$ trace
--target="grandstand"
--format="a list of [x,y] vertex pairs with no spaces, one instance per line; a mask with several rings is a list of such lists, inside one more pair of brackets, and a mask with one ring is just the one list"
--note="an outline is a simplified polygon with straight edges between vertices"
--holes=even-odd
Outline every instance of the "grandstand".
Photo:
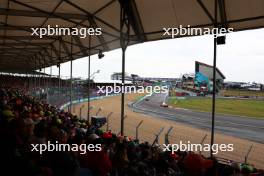
[[[120,122],[115,121],[118,125],[118,129],[114,132],[108,128],[110,114],[106,118],[107,128],[101,128],[91,123],[91,115],[97,116],[104,107],[96,109],[96,114],[90,103],[95,99],[104,99],[96,94],[96,84],[91,82],[90,65],[91,55],[99,54],[99,58],[103,57],[102,52],[110,51],[118,48],[122,48],[122,71],[119,75],[123,85],[126,81],[125,64],[126,48],[131,45],[144,42],[189,36],[174,35],[174,36],[164,35],[164,27],[179,27],[179,20],[185,26],[208,28],[223,28],[232,27],[236,31],[255,29],[264,27],[263,9],[264,5],[262,0],[228,1],[219,0],[211,1],[166,1],[162,0],[152,1],[126,0],[91,1],[81,0],[76,1],[64,0],[59,1],[49,0],[32,1],[10,0],[1,0],[0,11],[0,72],[6,74],[0,74],[0,135],[1,143],[0,147],[1,175],[23,175],[72,176],[76,175],[123,176],[137,175],[142,176],[158,175],[179,176],[183,175],[196,176],[263,175],[263,159],[258,155],[263,148],[261,144],[256,145],[253,164],[248,162],[251,149],[243,148],[243,154],[239,152],[234,156],[227,156],[223,158],[213,156],[211,147],[210,152],[205,154],[178,150],[174,153],[162,150],[159,140],[164,128],[155,133],[149,132],[155,139],[139,138],[138,130],[135,136],[131,135],[125,125],[127,104],[133,107],[133,102],[125,102],[125,93],[121,93],[120,112],[111,112],[118,114]],[[88,28],[94,31],[100,28],[103,35],[90,35],[83,37],[72,35],[33,35],[32,29],[47,30],[51,27],[74,28],[80,32],[82,28]],[[50,142],[67,146],[94,146],[98,145],[102,147],[99,151],[84,151],[78,150],[46,152],[40,153],[35,147],[44,146]],[[82,84],[72,76],[74,59],[88,57],[89,62],[87,83]],[[213,102],[215,102],[216,84],[216,60],[217,38],[214,42],[214,63],[212,67],[213,75]],[[70,78],[64,79],[60,74],[60,64],[70,61]],[[209,142],[211,146],[215,143],[214,106],[212,106],[212,124]],[[55,65],[59,68],[58,76],[47,75],[45,68]],[[177,142],[180,136],[167,136],[166,143],[172,141]],[[75,104],[84,105],[80,109],[80,115],[76,115]],[[190,128],[187,138],[192,137],[194,130]],[[85,105],[87,110],[83,119],[82,109]],[[237,144],[246,144],[246,140]],[[111,106],[117,104],[110,101]],[[143,122],[139,122],[137,130]],[[39,73],[44,68],[44,74]],[[110,106],[110,110],[116,109]],[[174,20],[176,15],[178,20]],[[215,13],[214,17],[211,13]]]
[[[198,92],[198,93],[202,92],[206,94],[208,93],[212,93],[213,91],[214,70],[213,66],[197,61],[195,61],[195,73],[187,74],[183,74],[182,79],[181,87],[184,89],[186,89],[194,92]],[[215,73],[216,73],[215,77],[216,83],[216,92],[220,92],[219,91],[223,86],[224,81],[225,77],[221,71],[217,68]]]

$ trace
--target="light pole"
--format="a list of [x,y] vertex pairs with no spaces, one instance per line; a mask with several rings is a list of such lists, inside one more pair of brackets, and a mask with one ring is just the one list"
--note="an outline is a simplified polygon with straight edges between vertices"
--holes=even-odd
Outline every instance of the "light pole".
[[[89,49],[88,64],[88,101],[87,99],[88,104],[87,107],[88,105],[87,120],[89,123],[90,121],[90,86],[91,78],[92,76],[93,77],[95,73],[99,73],[101,71],[99,70],[98,70],[94,73],[93,73],[91,77],[91,73],[90,75],[91,68],[90,70],[91,66],[90,58],[91,54],[91,36],[89,36]],[[103,56],[104,58],[104,55],[100,49],[99,52],[98,57],[100,60]]]

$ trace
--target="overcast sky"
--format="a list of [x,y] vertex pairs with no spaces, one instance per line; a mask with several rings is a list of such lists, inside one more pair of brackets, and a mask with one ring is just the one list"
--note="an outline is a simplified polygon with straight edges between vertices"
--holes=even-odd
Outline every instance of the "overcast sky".
[[[182,74],[187,73],[193,73],[195,70],[195,61],[198,61],[213,65],[213,36],[206,35],[206,36],[193,37],[165,40],[161,41],[149,42],[128,47],[126,54],[126,72],[135,74],[146,77],[178,77]],[[226,77],[226,81],[237,81],[252,82],[254,81],[264,83],[264,29],[255,30],[240,32],[235,32],[227,35],[226,44],[218,46],[217,51],[217,66]],[[95,81],[101,82],[110,81],[110,75],[114,72],[121,72],[121,49],[106,52],[104,58],[100,60],[98,59],[97,55],[91,57],[91,73],[100,70],[100,74],[95,74]],[[87,67],[88,63],[87,58],[84,58],[73,61],[73,77],[87,77]],[[61,72],[63,76],[70,76],[70,63],[64,63],[61,68]],[[57,74],[57,70],[55,66],[53,68],[53,74]]]

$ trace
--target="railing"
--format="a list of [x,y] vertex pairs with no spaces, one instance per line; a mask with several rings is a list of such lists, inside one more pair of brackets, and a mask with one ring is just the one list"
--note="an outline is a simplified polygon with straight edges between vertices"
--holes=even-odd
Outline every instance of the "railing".
[[[168,123],[165,125],[159,125],[148,124],[145,120],[139,119],[128,120],[130,119],[129,115],[126,115],[125,122],[125,135],[143,142],[147,141],[150,145],[159,144],[179,144],[179,140],[187,144],[188,142],[192,144],[210,144],[210,131],[195,129],[190,127],[186,128]],[[217,157],[220,162],[227,164],[233,161],[244,163],[248,163],[253,165],[258,168],[263,168],[264,159],[264,155],[260,155],[264,150],[264,144],[256,143],[249,141],[219,134],[216,134],[215,139],[215,144],[234,144],[234,152],[223,152],[219,151],[215,156]],[[94,106],[92,110],[90,108],[91,114],[97,115],[101,115],[107,117],[107,123],[101,128],[107,131],[111,131],[117,134],[121,133],[120,132],[120,118],[121,114],[118,112],[114,112],[103,109],[100,107],[96,107]],[[73,101],[73,103],[77,109],[76,114],[79,115],[78,111],[79,112],[87,112],[87,104],[78,105],[81,103],[87,101],[87,99],[82,99],[78,101]],[[196,152],[208,157],[210,156],[210,152],[204,151],[198,151]],[[106,98],[104,97],[98,97],[90,99],[93,100]],[[60,108],[66,108],[70,104],[68,103]]]

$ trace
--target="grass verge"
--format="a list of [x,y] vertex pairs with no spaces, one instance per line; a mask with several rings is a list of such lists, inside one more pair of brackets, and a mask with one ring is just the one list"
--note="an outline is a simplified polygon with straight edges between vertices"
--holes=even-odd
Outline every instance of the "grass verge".
[[[216,113],[228,114],[235,115],[251,117],[255,117],[259,118],[264,119],[264,101],[258,100],[251,100],[231,99],[227,99],[220,98],[216,99]],[[170,106],[183,108],[189,109],[206,112],[211,112],[212,105],[212,101],[211,98],[192,98],[180,99],[180,100],[175,97],[171,97],[169,100],[169,104]]]

